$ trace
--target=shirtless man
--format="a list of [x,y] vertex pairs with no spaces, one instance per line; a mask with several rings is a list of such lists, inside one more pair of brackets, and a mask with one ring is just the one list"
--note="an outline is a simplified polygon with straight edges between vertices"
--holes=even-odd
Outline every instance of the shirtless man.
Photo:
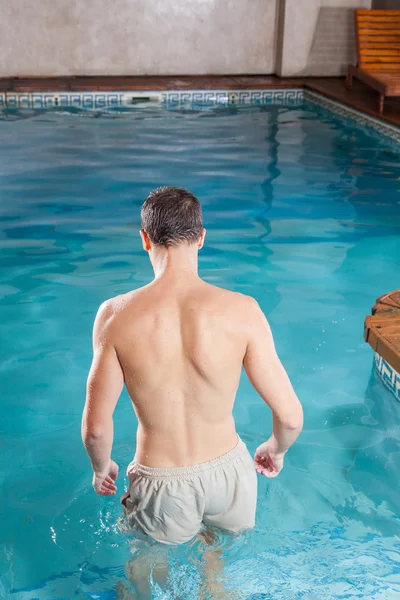
[[[283,467],[285,453],[298,437],[303,423],[302,408],[275,350],[271,330],[255,299],[205,283],[198,275],[198,252],[204,244],[205,233],[199,201],[188,190],[166,187],[153,191],[143,204],[141,239],[154,269],[155,277],[151,284],[105,302],[100,308],[95,321],[93,338],[94,356],[87,384],[87,395],[82,424],[82,437],[93,467],[93,487],[102,496],[115,495],[118,466],[111,458],[113,439],[113,412],[125,383],[139,422],[135,460],[128,467],[130,486],[122,501],[130,525],[160,542],[178,544],[191,540],[205,524],[236,532],[253,527],[255,520],[257,489],[256,471],[268,477],[276,477]],[[236,432],[232,411],[243,365],[255,389],[273,412],[273,431],[271,437],[259,446],[253,460]]]

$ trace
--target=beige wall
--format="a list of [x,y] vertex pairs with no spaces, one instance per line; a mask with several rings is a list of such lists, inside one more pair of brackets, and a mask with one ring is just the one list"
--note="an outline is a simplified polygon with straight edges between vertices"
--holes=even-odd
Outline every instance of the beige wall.
[[275,33],[277,0],[36,0],[0,0],[0,76],[51,75],[208,74],[274,73],[275,69]]
[[356,49],[354,35],[354,8],[371,8],[371,0],[280,0],[280,7],[277,49],[277,73],[281,76],[338,76],[346,73],[348,63],[356,61]]

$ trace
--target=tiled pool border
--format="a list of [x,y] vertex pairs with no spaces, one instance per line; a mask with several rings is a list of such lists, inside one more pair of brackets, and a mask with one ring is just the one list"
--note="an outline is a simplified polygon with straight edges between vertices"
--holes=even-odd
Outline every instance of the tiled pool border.
[[304,99],[313,103],[321,106],[340,116],[351,119],[362,125],[367,126],[399,143],[400,143],[400,127],[385,122],[377,118],[373,117],[339,102],[331,99],[321,94],[306,89],[304,92]]
[[89,91],[69,92],[0,92],[0,108],[21,109],[71,108],[99,110],[116,107],[128,107],[144,101],[159,103],[164,107],[171,108],[182,105],[194,104],[201,105],[219,104],[252,105],[269,105],[292,106],[301,105],[305,100],[325,108],[336,114],[345,118],[349,118],[361,125],[367,126],[396,142],[400,144],[400,128],[323,95],[301,87],[290,88],[269,88],[249,89],[177,90],[124,91],[102,92]]
[[304,99],[304,88],[265,88],[263,89],[223,89],[203,90],[133,91],[95,92],[90,91],[72,92],[5,92],[0,94],[0,107],[42,109],[60,107],[88,109],[95,109],[133,106],[138,102],[147,100],[160,103],[164,106],[171,107],[184,104],[237,104],[241,105],[264,104],[301,104]]
[[379,377],[384,384],[394,395],[399,402],[400,400],[400,374],[394,369],[376,352],[374,361],[376,371]]

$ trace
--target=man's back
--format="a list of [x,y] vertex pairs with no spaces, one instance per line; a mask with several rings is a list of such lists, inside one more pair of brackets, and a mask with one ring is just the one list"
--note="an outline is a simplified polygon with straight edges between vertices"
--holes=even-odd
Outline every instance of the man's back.
[[109,313],[109,334],[123,370],[125,382],[139,420],[137,458],[143,464],[150,466],[180,466],[205,462],[230,450],[235,444],[236,436],[232,410],[248,339],[248,310],[252,299],[208,284],[196,276],[180,279],[173,275],[156,281],[146,287],[109,301],[107,309]]
[[[198,254],[205,240],[200,203],[189,191],[178,188],[161,188],[151,193],[143,205],[141,239],[154,269],[155,280],[147,286],[104,303],[96,316],[93,335],[94,356],[88,380],[86,403],[82,421],[82,434],[94,471],[93,486],[100,495],[115,495],[118,466],[111,458],[113,439],[113,412],[125,382],[139,420],[136,454],[128,469],[129,489],[122,499],[130,525],[159,541],[176,544],[191,540],[205,524],[237,532],[254,525],[257,493],[256,471],[274,478],[283,467],[284,454],[300,433],[302,422],[301,406],[276,353],[270,328],[260,308],[253,299],[209,285],[200,279],[197,272]],[[274,412],[274,426],[272,436],[257,449],[254,462],[245,445],[236,435],[232,410],[243,364],[254,388]]]

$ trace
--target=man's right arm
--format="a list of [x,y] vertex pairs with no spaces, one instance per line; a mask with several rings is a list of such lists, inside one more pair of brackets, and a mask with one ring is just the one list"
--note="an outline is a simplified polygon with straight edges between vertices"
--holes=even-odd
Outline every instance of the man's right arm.
[[271,409],[273,413],[273,432],[268,441],[263,444],[257,449],[255,457],[255,464],[257,471],[269,477],[275,477],[283,467],[283,458],[288,449],[295,441],[301,432],[303,424],[303,410],[291,384],[287,374],[276,352],[271,330],[265,317],[257,303],[251,299],[251,307],[247,314],[249,315],[249,329],[247,350],[244,359],[244,366],[250,381],[255,389]]

